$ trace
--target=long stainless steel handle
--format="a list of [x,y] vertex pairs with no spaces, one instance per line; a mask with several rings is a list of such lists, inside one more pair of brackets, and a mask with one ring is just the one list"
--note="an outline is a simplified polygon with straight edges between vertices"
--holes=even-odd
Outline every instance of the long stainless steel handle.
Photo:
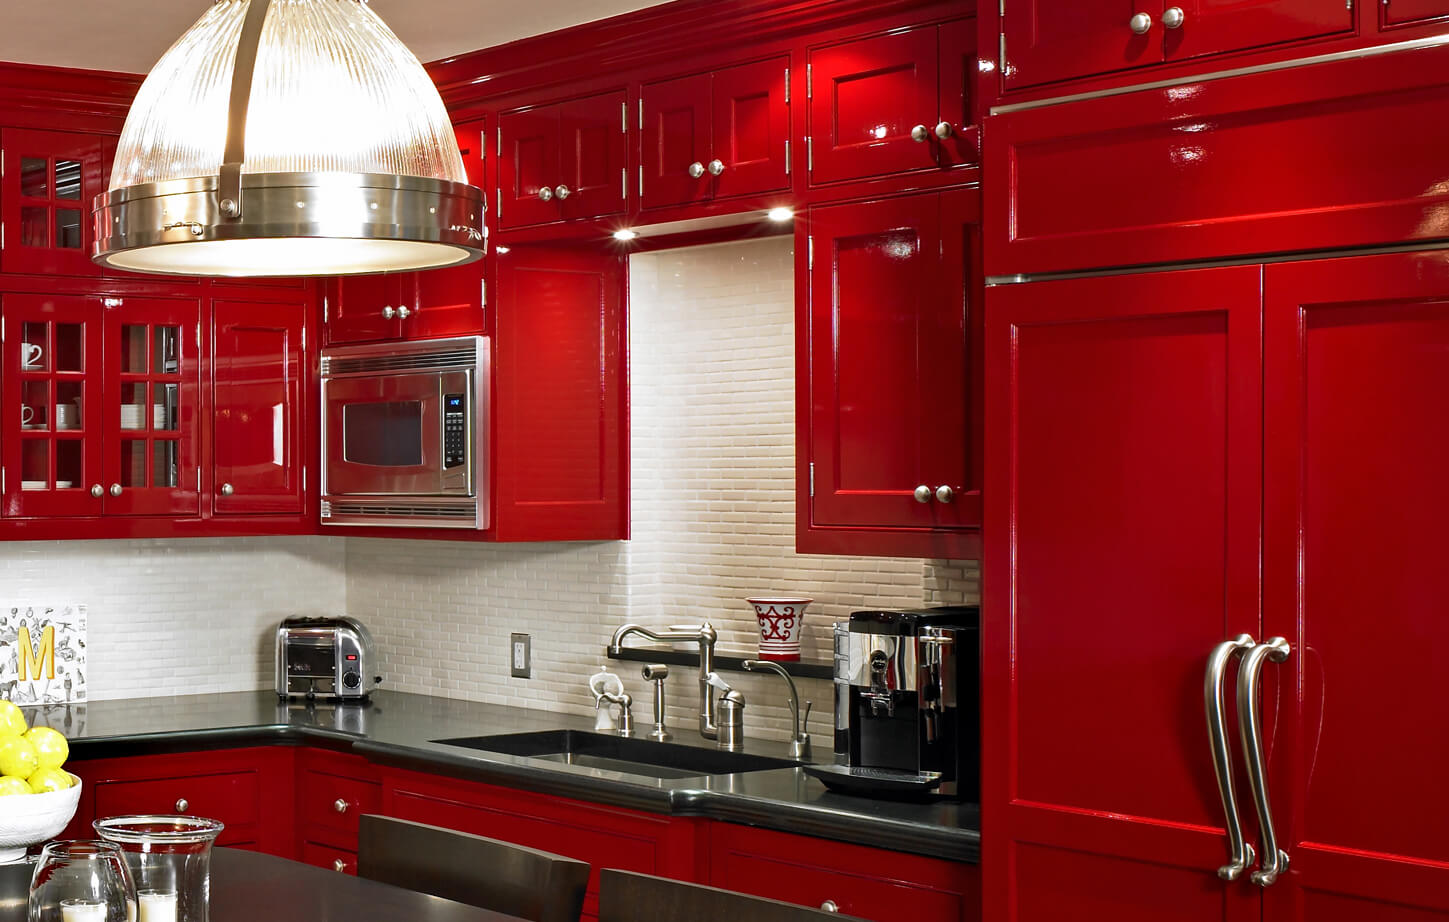
[[1283,637],[1272,637],[1254,647],[1245,654],[1239,669],[1237,693],[1238,718],[1243,754],[1259,823],[1262,842],[1259,869],[1251,873],[1250,880],[1263,887],[1271,886],[1288,867],[1289,855],[1278,846],[1272,818],[1261,729],[1260,677],[1264,659],[1281,664],[1288,659],[1292,648]]
[[1235,639],[1215,645],[1209,657],[1205,678],[1204,693],[1207,725],[1216,779],[1222,801],[1229,844],[1230,862],[1218,868],[1217,875],[1224,880],[1235,880],[1253,863],[1255,856],[1252,846],[1245,842],[1234,789],[1226,725],[1223,685],[1227,666],[1232,657],[1253,647],[1254,641],[1250,634],[1240,634]]

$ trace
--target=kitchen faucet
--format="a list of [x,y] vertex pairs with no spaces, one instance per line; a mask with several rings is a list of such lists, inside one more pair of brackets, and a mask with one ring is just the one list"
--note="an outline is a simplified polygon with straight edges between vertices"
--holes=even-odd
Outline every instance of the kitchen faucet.
[[704,739],[719,740],[718,709],[714,686],[710,681],[714,668],[714,648],[718,633],[708,621],[697,626],[674,626],[664,629],[656,629],[628,622],[615,630],[608,647],[609,655],[617,655],[622,649],[622,641],[634,633],[659,643],[689,642],[698,643],[700,661],[698,678],[701,701],[699,719],[699,732]]
[[811,756],[811,744],[807,728],[812,702],[807,700],[802,715],[798,690],[790,674],[779,664],[771,661],[745,660],[742,665],[748,671],[773,671],[784,679],[788,685],[789,693],[788,705],[791,713],[792,721],[791,737],[788,749],[791,759],[808,760]]

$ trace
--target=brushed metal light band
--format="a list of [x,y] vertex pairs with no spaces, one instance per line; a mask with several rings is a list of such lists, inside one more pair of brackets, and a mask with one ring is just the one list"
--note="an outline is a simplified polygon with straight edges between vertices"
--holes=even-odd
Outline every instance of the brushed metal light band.
[[240,218],[242,214],[242,198],[241,172],[244,162],[247,119],[257,57],[263,26],[272,0],[250,0],[236,48],[228,111],[227,132],[220,174],[219,198],[223,213],[232,218]]
[[254,238],[320,238],[397,241],[447,245],[467,251],[467,256],[450,264],[461,264],[481,258],[486,241],[481,190],[471,185],[434,179],[386,174],[304,172],[243,174],[240,183],[247,202],[245,219],[229,218],[222,213],[218,195],[219,177],[211,176],[132,186],[99,195],[94,199],[94,260],[104,265],[125,268],[111,260],[119,254],[144,248]]

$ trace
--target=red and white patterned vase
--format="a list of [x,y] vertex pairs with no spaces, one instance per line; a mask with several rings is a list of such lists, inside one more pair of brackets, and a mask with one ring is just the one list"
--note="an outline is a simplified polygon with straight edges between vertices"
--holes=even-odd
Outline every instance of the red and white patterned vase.
[[759,657],[766,660],[789,661],[799,660],[801,651],[800,639],[805,610],[813,600],[806,598],[782,598],[750,598],[745,600],[754,607],[760,630]]

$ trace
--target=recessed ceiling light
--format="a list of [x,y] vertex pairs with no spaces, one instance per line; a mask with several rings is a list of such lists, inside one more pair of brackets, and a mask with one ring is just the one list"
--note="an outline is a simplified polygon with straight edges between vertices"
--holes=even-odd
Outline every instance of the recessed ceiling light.
[[766,213],[769,220],[777,222],[783,222],[792,220],[795,214],[792,208],[780,206],[772,208]]
[[621,241],[629,241],[638,238],[638,233],[631,229],[620,229],[613,232],[614,239]]

